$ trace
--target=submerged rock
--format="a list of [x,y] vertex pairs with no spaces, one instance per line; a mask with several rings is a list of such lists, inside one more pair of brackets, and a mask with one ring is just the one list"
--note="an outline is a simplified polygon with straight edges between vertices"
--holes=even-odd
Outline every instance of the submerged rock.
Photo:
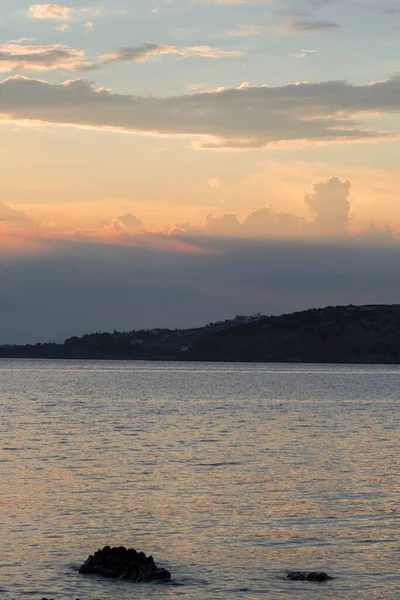
[[147,557],[143,552],[138,552],[134,549],[127,549],[124,547],[114,547],[106,546],[102,550],[98,550],[94,555],[90,555],[83,565],[79,569],[79,574],[95,574],[110,578],[128,580],[136,582],[165,581],[171,579],[171,574],[168,570],[159,567],[155,564],[152,556]]
[[327,573],[323,572],[302,572],[294,571],[287,574],[287,578],[293,581],[303,581],[322,582],[333,579]]

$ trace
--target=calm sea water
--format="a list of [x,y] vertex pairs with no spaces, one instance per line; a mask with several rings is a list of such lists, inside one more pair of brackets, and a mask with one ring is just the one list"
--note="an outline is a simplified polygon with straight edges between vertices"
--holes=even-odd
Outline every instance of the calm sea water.
[[[183,599],[187,600],[240,599],[400,599],[400,479],[399,475],[400,367],[244,365],[58,361],[4,361],[0,361],[0,588],[4,599],[52,597],[56,600]],[[76,568],[92,551],[107,544],[132,546],[153,555],[157,563],[173,571],[173,585],[139,585],[78,576]],[[325,584],[286,581],[284,576],[289,569],[325,570],[337,578]]]

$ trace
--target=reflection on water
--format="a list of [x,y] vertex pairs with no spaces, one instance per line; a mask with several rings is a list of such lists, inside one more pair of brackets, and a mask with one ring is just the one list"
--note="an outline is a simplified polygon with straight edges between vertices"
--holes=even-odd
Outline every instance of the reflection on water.
[[[0,589],[7,600],[26,597],[92,600],[139,598],[202,600],[225,598],[358,599],[400,599],[399,552],[399,420],[400,368],[381,367],[188,364],[164,363],[9,361],[0,361],[0,520],[1,524]],[[170,569],[179,585],[140,585],[83,578],[73,569],[93,551],[104,544],[133,546],[153,555],[157,563]],[[323,585],[285,581],[286,569],[325,570],[337,578]]]

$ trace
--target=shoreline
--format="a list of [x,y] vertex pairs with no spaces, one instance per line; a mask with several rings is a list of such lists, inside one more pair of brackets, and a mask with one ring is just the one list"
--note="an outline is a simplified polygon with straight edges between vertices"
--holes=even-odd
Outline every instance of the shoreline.
[[69,356],[59,357],[41,356],[0,356],[0,360],[33,361],[47,360],[52,362],[59,361],[87,361],[110,362],[121,362],[138,363],[142,362],[151,363],[171,363],[186,364],[190,363],[199,364],[209,363],[214,364],[252,364],[275,365],[308,365],[335,366],[339,365],[346,366],[400,366],[400,361],[379,361],[375,362],[369,361],[333,361],[291,360],[273,360],[269,361],[261,360],[241,360],[194,358],[183,359],[171,358],[135,358],[111,356],[102,357],[96,356],[75,357]]

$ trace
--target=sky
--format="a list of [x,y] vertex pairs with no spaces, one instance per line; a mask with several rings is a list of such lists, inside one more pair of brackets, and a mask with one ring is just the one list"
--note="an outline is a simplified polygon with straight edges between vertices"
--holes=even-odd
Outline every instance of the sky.
[[71,0],[66,4],[33,3],[25,0],[0,0],[0,344],[56,340],[93,331],[150,327],[184,327],[251,313],[277,314],[310,307],[349,303],[398,302],[400,287],[396,284],[400,246],[400,27],[400,8],[397,0],[114,0],[107,2]]

